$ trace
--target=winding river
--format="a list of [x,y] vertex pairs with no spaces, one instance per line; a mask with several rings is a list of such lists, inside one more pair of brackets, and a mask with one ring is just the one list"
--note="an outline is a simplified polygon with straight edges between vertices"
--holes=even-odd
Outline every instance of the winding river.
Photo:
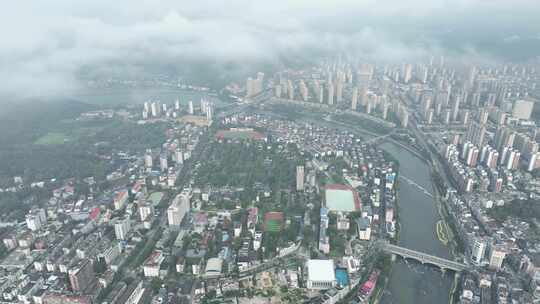
[[[450,258],[450,250],[438,240],[436,233],[436,224],[440,219],[437,204],[431,195],[433,188],[429,166],[416,155],[394,143],[388,142],[380,146],[400,162],[400,178],[398,192],[398,213],[400,228],[399,245],[408,248],[428,253],[445,258]],[[453,272],[447,272],[443,275],[441,271],[437,268],[412,261],[408,261],[398,258],[393,265],[388,284],[381,298],[381,304],[445,304],[449,303],[453,280]],[[325,126],[351,130],[350,126],[333,121],[318,120],[306,117],[296,119],[299,121],[303,121]],[[258,110],[258,113],[275,115],[275,113]],[[373,135],[362,134],[367,138],[373,137]],[[358,133],[362,133],[362,130],[354,129]]]
[[[425,190],[432,194],[433,191],[429,166],[422,160],[410,152],[392,143],[385,143],[380,146],[400,162],[400,177],[398,192],[398,201],[399,209],[398,213],[400,226],[399,245],[408,248],[429,253],[446,258],[450,257],[449,249],[438,240],[436,233],[436,223],[440,219],[436,202]],[[398,258],[393,266],[388,285],[381,299],[382,304],[426,304],[449,303],[453,279],[453,273],[448,271],[445,275],[437,268]]]
[[[400,162],[400,176],[398,192],[398,213],[400,229],[398,245],[408,248],[424,252],[445,258],[450,258],[450,249],[440,242],[436,234],[436,223],[441,219],[438,210],[437,204],[431,195],[433,188],[429,166],[416,155],[394,143],[388,142],[379,146]],[[454,276],[450,271],[443,275],[439,269],[428,265],[423,265],[414,261],[408,261],[398,258],[393,265],[388,284],[381,298],[381,304],[445,304],[449,303]],[[312,118],[303,117],[302,120],[320,125],[342,129],[351,130],[351,126],[334,121],[316,120]],[[362,129],[353,130],[368,139],[373,137],[373,134],[364,134]]]

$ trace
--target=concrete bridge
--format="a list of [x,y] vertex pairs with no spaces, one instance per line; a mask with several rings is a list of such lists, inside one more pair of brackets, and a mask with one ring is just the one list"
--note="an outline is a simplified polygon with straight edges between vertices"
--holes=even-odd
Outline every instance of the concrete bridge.
[[395,133],[396,129],[393,129],[392,131],[386,134],[377,136],[372,138],[365,141],[362,141],[361,144],[371,144],[375,143],[379,141],[382,141],[388,137],[392,136]]
[[402,174],[401,175],[400,173],[399,178],[402,179],[411,185],[419,189],[425,194],[428,196],[433,197],[433,194],[428,190]]
[[428,254],[413,250],[384,242],[380,244],[380,248],[384,251],[391,254],[395,255],[400,256],[407,259],[413,259],[423,264],[430,264],[439,267],[442,271],[448,270],[452,270],[456,272],[460,272],[467,269],[469,267],[462,263],[442,258]]

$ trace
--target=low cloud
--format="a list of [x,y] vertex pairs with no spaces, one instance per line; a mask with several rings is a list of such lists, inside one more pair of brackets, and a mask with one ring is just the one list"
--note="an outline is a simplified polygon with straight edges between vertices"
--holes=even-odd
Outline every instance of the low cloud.
[[102,0],[73,2],[66,0],[7,1],[0,13],[0,95],[21,97],[41,95],[80,88],[80,75],[86,71],[116,72],[130,74],[145,72],[143,66],[162,66],[181,67],[192,62],[214,66],[234,65],[246,70],[254,63],[280,64],[283,60],[306,60],[315,54],[357,56],[371,59],[399,61],[419,59],[433,53],[460,56],[491,57],[496,58],[500,55],[475,45],[475,38],[503,35],[500,41],[505,37],[520,36],[539,36],[540,23],[537,19],[540,7],[535,0],[336,0],[257,1],[243,0],[226,2],[214,0],[188,1],[130,1],[126,0],[106,1]]

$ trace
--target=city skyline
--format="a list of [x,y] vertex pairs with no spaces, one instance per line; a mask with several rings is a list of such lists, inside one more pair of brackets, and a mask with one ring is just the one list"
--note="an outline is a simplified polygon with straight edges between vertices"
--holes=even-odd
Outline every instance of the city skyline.
[[83,1],[75,5],[67,0],[7,2],[0,12],[0,193],[0,303],[4,304],[246,304],[250,303],[293,304],[471,304],[540,303],[540,18],[540,4],[535,0],[282,0],[262,2],[244,0],[158,1]]
[[[345,56],[365,57],[370,60],[413,61],[431,54],[442,55],[462,61],[495,62],[515,59],[525,61],[535,58],[534,49],[538,47],[540,24],[534,17],[540,12],[534,0],[521,0],[517,3],[499,0],[493,1],[471,0],[467,1],[425,0],[391,1],[283,1],[271,5],[244,1],[233,1],[223,8],[214,1],[179,3],[168,1],[157,4],[148,3],[136,5],[123,1],[112,3],[100,1],[82,3],[75,9],[68,1],[56,0],[51,2],[9,3],[0,16],[4,37],[0,55],[4,59],[0,77],[4,84],[0,89],[1,96],[16,97],[30,97],[83,88],[89,76],[129,75],[167,72],[168,67],[186,74],[199,66],[211,70],[210,74],[234,74],[243,76],[256,72],[245,65],[282,65],[288,62],[311,62],[322,56],[341,54]],[[516,14],[521,18],[508,19]]]

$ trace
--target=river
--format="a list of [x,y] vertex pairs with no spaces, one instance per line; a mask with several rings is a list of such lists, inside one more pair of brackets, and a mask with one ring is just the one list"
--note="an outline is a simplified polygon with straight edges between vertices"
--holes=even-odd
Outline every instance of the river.
[[100,89],[84,89],[72,91],[61,95],[57,95],[45,96],[44,99],[67,98],[79,101],[104,107],[113,107],[121,105],[141,105],[145,102],[151,100],[158,100],[164,103],[171,105],[178,99],[182,105],[187,105],[190,99],[193,101],[195,106],[198,106],[201,98],[205,98],[212,101],[217,106],[225,104],[216,97],[210,96],[205,92],[177,89],[179,88],[102,88]]
[[[400,227],[399,242],[400,246],[446,258],[450,258],[450,249],[442,244],[438,239],[436,233],[436,224],[440,219],[437,203],[430,195],[425,193],[424,189],[433,194],[433,188],[429,166],[416,155],[394,143],[383,143],[380,147],[390,153],[400,164],[399,172],[400,176],[414,182],[417,186],[411,184],[404,179],[400,177],[398,192],[398,214]],[[398,258],[393,265],[388,285],[384,292],[381,300],[381,304],[448,304],[453,281],[453,273],[449,270],[444,276],[438,268],[413,261],[408,261]],[[352,131],[351,126],[344,125],[334,121],[319,120],[309,117],[296,118],[297,122],[302,121],[324,126],[337,128]],[[366,139],[373,138],[372,134],[363,134],[362,130],[354,129],[354,131],[361,134]],[[275,115],[275,113],[258,110],[258,113]]]
[[[404,179],[400,177],[398,192],[398,203],[399,209],[398,214],[400,226],[399,245],[408,248],[432,254],[446,258],[450,257],[449,248],[443,245],[438,239],[436,233],[436,224],[440,217],[438,211],[437,204],[434,199],[417,186],[411,184]],[[387,287],[381,299],[382,304],[398,303],[403,304],[424,304],[448,303],[453,281],[453,272],[447,272],[444,276],[437,268],[412,261],[408,261],[398,258],[393,266]],[[380,146],[400,162],[399,174],[432,193],[433,189],[429,167],[425,162],[410,152],[392,143],[385,143]]]

